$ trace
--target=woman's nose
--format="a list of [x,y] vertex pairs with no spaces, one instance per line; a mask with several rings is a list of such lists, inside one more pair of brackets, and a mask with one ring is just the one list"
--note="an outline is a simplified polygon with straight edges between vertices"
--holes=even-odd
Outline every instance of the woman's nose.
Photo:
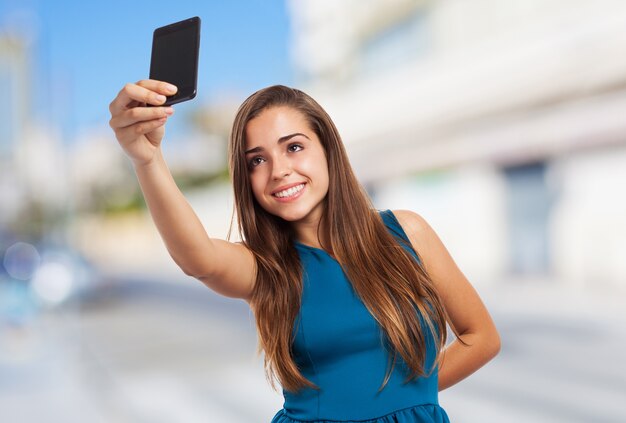
[[290,160],[280,157],[274,160],[273,175],[274,179],[279,179],[289,175],[292,172]]

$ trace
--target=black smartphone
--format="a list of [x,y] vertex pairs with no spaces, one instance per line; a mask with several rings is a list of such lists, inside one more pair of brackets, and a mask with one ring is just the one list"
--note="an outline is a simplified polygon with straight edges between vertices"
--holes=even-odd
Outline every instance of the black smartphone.
[[196,16],[188,19],[158,28],[154,31],[150,67],[150,79],[164,81],[177,86],[178,90],[176,94],[168,97],[164,105],[166,106],[193,99],[197,93],[197,83],[200,37],[200,18]]

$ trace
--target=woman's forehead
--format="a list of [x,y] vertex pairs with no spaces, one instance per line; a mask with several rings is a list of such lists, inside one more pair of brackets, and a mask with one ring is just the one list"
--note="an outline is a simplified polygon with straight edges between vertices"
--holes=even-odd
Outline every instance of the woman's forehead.
[[259,115],[249,121],[245,128],[245,146],[246,150],[252,148],[259,143],[275,143],[283,137],[296,133],[300,133],[309,136],[312,132],[308,121],[304,115],[299,111],[287,106],[278,106],[263,110]]

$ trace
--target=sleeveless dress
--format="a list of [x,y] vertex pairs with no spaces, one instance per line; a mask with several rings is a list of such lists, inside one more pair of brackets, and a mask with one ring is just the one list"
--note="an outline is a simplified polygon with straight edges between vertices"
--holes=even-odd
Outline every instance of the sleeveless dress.
[[[303,267],[303,288],[301,308],[294,324],[295,339],[293,345],[294,359],[304,377],[316,384],[320,390],[304,387],[296,394],[283,389],[284,405],[274,416],[271,423],[322,423],[345,422],[378,423],[449,423],[448,415],[438,404],[438,372],[436,367],[428,377],[417,378],[403,385],[407,374],[401,370],[409,368],[398,353],[394,369],[385,388],[378,393],[389,365],[387,350],[383,346],[383,330],[355,293],[338,262],[323,250],[295,242]],[[391,211],[385,210],[379,212],[386,226],[393,235],[410,243],[407,236]],[[432,337],[427,336],[426,370],[431,368],[436,351]],[[417,256],[411,247],[403,246],[418,260]]]

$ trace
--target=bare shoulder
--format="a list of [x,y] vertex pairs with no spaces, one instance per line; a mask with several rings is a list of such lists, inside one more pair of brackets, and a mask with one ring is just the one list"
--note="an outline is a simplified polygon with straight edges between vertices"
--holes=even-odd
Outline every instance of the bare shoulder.
[[415,250],[419,252],[423,251],[424,248],[428,248],[429,241],[434,233],[434,231],[425,219],[419,214],[413,211],[401,209],[399,210],[391,210],[411,242]]
[[[448,309],[456,316],[460,313],[455,309],[461,309],[462,298],[477,297],[470,283],[457,265],[439,237],[427,221],[417,213],[407,210],[394,210],[393,212],[417,252],[422,260],[425,269],[433,282],[437,287]],[[457,328],[464,325],[456,321]]]
[[391,210],[404,230],[408,233],[407,230],[418,231],[422,231],[428,228],[429,226],[425,219],[422,216],[415,212],[410,210],[398,209],[400,210]]
[[413,211],[407,210],[393,210],[394,215],[409,239],[414,249],[419,255],[427,271],[436,278],[437,273],[447,273],[452,269],[457,269],[456,265],[443,243],[435,231],[423,216]]

